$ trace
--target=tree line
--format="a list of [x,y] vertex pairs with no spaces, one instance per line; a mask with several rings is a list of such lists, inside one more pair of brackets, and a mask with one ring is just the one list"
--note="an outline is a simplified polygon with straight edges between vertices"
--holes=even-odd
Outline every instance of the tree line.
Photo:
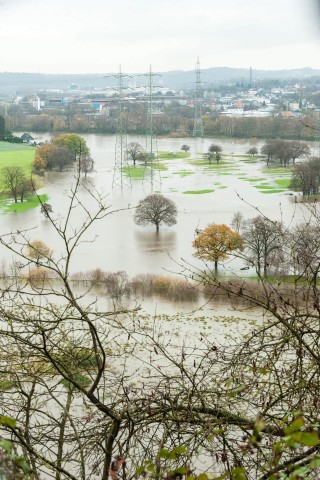
[[[0,174],[3,189],[11,194],[15,203],[23,202],[28,194],[35,193],[41,184],[39,176],[43,174],[43,171],[55,170],[62,171],[73,166],[85,176],[93,171],[94,167],[94,162],[90,154],[90,151],[84,139],[80,136],[76,134],[64,134],[53,138],[50,142],[43,144],[37,148],[35,156],[32,165],[34,172],[30,177],[23,168],[19,166],[15,167],[9,166],[2,168]],[[47,210],[44,210],[45,215]]]
[[[204,136],[222,136],[236,138],[269,138],[314,140],[318,121],[316,112],[307,112],[300,117],[282,117],[277,115],[268,117],[235,117],[220,115],[215,113],[203,115]],[[87,105],[83,111],[83,106],[70,104],[64,107],[63,111],[58,109],[45,112],[35,112],[31,114],[23,113],[19,106],[13,104],[7,108],[6,113],[1,111],[8,131],[19,131],[52,132],[105,133],[116,133],[116,127],[117,113],[116,109],[111,109],[108,115],[98,115]],[[157,132],[161,135],[171,134],[192,135],[194,120],[194,108],[184,106],[174,105],[170,108],[164,107],[161,115],[154,116],[154,124]],[[144,104],[129,104],[123,118],[128,132],[139,134],[145,132],[147,121],[147,112]]]

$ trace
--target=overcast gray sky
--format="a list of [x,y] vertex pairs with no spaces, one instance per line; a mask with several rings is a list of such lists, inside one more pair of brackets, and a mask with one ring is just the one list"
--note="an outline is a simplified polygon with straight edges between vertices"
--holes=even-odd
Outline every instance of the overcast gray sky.
[[320,68],[320,11],[316,7],[317,0],[0,0],[0,71],[59,73],[100,73],[116,71],[121,63],[123,71],[134,72],[144,72],[152,65],[153,71],[165,71],[178,69],[192,70],[199,55],[202,68],[221,66],[269,69],[304,67]]

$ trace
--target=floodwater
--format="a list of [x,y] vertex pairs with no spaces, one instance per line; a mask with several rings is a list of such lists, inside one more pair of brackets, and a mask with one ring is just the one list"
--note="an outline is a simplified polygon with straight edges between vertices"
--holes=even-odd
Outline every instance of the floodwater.
[[[95,161],[95,172],[83,183],[89,188],[94,187],[97,191],[106,196],[106,203],[109,207],[109,215],[95,223],[86,233],[81,244],[75,250],[71,267],[72,272],[91,270],[97,268],[110,272],[124,270],[131,277],[140,273],[152,273],[159,274],[179,271],[179,262],[186,261],[201,268],[202,263],[193,257],[192,243],[196,229],[203,228],[210,223],[230,223],[235,212],[241,211],[246,218],[252,218],[258,214],[257,209],[272,219],[281,219],[288,223],[304,217],[304,207],[294,203],[293,197],[284,192],[265,194],[256,188],[256,182],[269,181],[272,176],[261,172],[265,166],[264,162],[248,163],[238,158],[233,158],[234,164],[228,168],[210,169],[203,166],[187,163],[194,158],[201,158],[201,153],[207,152],[210,143],[219,143],[223,148],[223,153],[243,154],[254,144],[247,140],[231,140],[207,138],[158,138],[158,151],[180,152],[183,144],[190,145],[190,159],[172,159],[161,161],[168,169],[161,171],[162,184],[154,186],[154,191],[158,191],[175,202],[178,209],[177,225],[171,227],[161,226],[158,235],[153,226],[143,227],[135,225],[133,218],[134,208],[140,200],[152,192],[149,182],[132,179],[132,189],[112,189],[114,158],[115,136],[107,135],[85,134],[85,138]],[[30,238],[42,240],[52,248],[57,259],[65,253],[62,243],[49,220],[43,217],[38,208],[27,212],[2,215],[2,234],[17,229],[32,229],[29,233]],[[74,172],[48,172],[41,193],[47,193],[56,219],[63,221],[69,202],[70,189],[74,181]],[[79,228],[84,218],[82,209],[78,207],[71,212],[70,230]],[[79,198],[90,211],[94,212],[94,202],[89,191],[82,191]],[[144,136],[128,136],[128,142],[136,141],[145,146]],[[227,263],[222,269],[239,270],[240,263]],[[206,189],[215,190],[211,193],[199,194],[186,194],[185,191],[197,191]],[[43,141],[49,138],[48,134],[33,134],[37,141]],[[11,255],[1,249],[0,256],[10,261]],[[259,150],[263,142],[255,142]]]

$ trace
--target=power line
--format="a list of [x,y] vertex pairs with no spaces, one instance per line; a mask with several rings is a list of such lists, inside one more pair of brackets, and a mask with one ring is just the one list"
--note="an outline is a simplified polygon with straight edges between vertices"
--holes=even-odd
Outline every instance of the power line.
[[195,115],[193,131],[193,137],[203,137],[204,133],[203,125],[202,120],[202,85],[201,78],[200,61],[198,57],[195,69],[196,76],[195,107]]
[[148,78],[147,92],[148,92],[147,114],[146,137],[145,160],[145,167],[144,180],[151,184],[151,191],[153,191],[154,187],[161,187],[161,177],[158,156],[157,138],[155,121],[155,111],[153,98],[155,85],[154,84],[154,77],[161,75],[152,72],[152,68],[150,64],[150,71],[146,74],[141,74]]
[[[123,189],[132,187],[131,180],[128,158],[127,145],[127,132],[126,125],[125,108],[123,98],[124,84],[123,82],[124,78],[128,77],[133,78],[129,75],[122,73],[120,64],[118,74],[110,75],[118,80],[118,85],[116,89],[118,96],[116,127],[115,157],[115,159],[113,175],[112,188],[118,188]],[[126,172],[123,172],[125,168]]]

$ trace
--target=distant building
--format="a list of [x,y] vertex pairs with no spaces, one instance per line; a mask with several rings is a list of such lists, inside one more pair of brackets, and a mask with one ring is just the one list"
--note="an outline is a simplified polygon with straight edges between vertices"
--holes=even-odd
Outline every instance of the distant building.
[[25,133],[20,137],[21,139],[24,143],[34,143],[35,139],[29,134],[28,133]]

